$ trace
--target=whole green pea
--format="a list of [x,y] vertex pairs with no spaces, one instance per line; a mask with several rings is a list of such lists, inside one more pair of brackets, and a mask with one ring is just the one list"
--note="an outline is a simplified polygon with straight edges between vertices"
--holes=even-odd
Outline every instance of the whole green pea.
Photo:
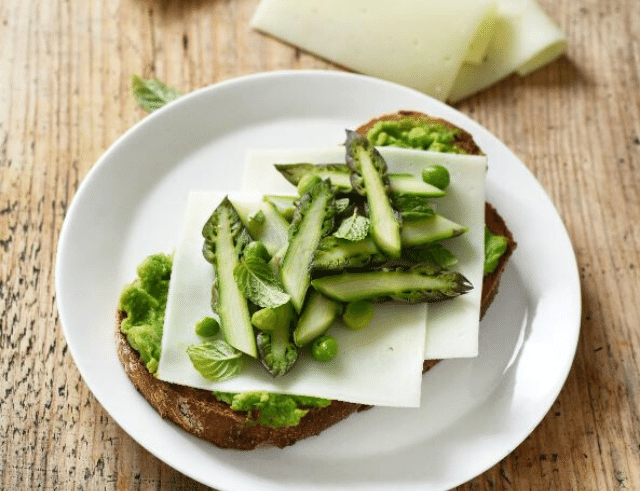
[[428,184],[432,185],[442,190],[446,189],[450,183],[450,175],[448,169],[441,165],[437,164],[434,164],[422,170],[422,175],[423,181]]
[[211,337],[217,335],[220,329],[219,322],[215,318],[206,316],[197,322],[195,327],[195,331],[198,336],[205,337]]
[[258,329],[265,332],[269,332],[274,330],[277,324],[279,319],[278,314],[274,309],[270,308],[263,308],[258,310],[252,315],[251,320],[252,324]]
[[363,328],[371,322],[374,316],[374,309],[372,303],[364,300],[355,301],[347,303],[342,314],[342,319],[346,327],[353,330],[358,330]]
[[311,351],[312,355],[316,360],[321,361],[330,361],[337,355],[338,347],[336,339],[332,337],[327,335],[323,335],[315,339],[312,344]]

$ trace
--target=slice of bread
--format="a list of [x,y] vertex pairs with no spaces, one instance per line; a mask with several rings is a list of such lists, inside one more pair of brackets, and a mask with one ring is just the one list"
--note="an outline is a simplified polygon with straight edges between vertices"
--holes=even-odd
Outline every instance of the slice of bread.
[[[266,444],[283,448],[305,438],[316,435],[352,414],[369,408],[370,406],[339,401],[334,401],[327,407],[310,409],[297,426],[276,428],[247,424],[248,418],[245,412],[234,411],[228,404],[218,401],[211,392],[168,383],[159,380],[149,372],[137,353],[130,345],[120,330],[120,325],[126,314],[120,310],[117,315],[116,341],[118,356],[127,375],[137,389],[162,417],[171,421],[190,433],[223,448],[247,450]],[[508,237],[507,251],[501,258],[494,272],[485,276],[482,289],[481,312],[482,318],[497,293],[500,277],[516,244],[504,221],[491,205],[486,204],[485,211],[486,224],[492,232]],[[410,111],[402,111],[395,114],[385,115],[362,126],[357,131],[364,134],[377,120],[410,116],[432,121],[438,121],[452,128],[457,128],[448,122]],[[454,143],[471,154],[482,154],[470,134],[460,130]],[[422,369],[426,371],[435,365],[439,360],[426,360]]]

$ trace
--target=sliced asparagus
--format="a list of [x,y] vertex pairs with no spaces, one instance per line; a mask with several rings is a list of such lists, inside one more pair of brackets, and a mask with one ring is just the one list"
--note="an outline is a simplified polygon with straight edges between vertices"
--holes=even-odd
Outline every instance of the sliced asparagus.
[[431,217],[408,220],[408,219],[403,220],[403,224],[400,232],[402,247],[409,247],[431,243],[458,236],[466,232],[467,228],[448,219],[440,215],[435,214]]
[[[302,178],[309,174],[316,175],[323,179],[329,179],[336,191],[343,193],[348,193],[353,191],[352,184],[350,178],[350,170],[348,165],[339,163],[323,164],[298,163],[294,164],[278,164],[274,167],[290,182],[296,187]],[[423,196],[429,198],[443,197],[446,193],[442,190],[432,185],[426,183],[412,174],[401,173],[388,173],[390,192],[398,194],[410,194]]]
[[442,301],[463,294],[472,289],[470,282],[460,273],[453,271],[441,271],[434,274],[432,266],[417,266],[410,269],[403,269],[357,273],[343,273],[338,275],[326,276],[312,281],[313,287],[326,296],[340,302],[350,302],[360,300],[399,300],[413,303]]
[[234,269],[239,262],[238,253],[250,239],[249,235],[228,198],[225,198],[216,209],[203,227],[202,234],[205,239],[203,253],[206,259],[213,264],[216,272],[215,276],[217,295],[216,309],[220,318],[220,327],[227,342],[235,348],[253,357],[257,357],[256,344],[246,299],[236,283],[234,276]]
[[318,183],[314,186],[300,198],[290,229],[290,236],[289,245],[280,266],[280,275],[285,289],[291,297],[291,301],[297,312],[300,312],[310,281],[310,270],[315,251],[322,237],[330,231],[333,225],[334,200],[329,180]]
[[333,323],[342,310],[342,305],[334,300],[328,298],[314,290],[310,295],[305,305],[293,334],[293,338],[296,345],[301,347],[307,344],[326,332]]
[[351,171],[351,180],[355,191],[366,196],[369,209],[369,217],[371,221],[370,233],[372,238],[381,251],[390,257],[399,257],[401,253],[400,226],[387,195],[388,180],[386,163],[380,154],[368,141],[365,137],[347,129],[346,152],[346,159]]
[[385,260],[384,256],[379,250],[373,240],[369,237],[359,241],[353,242],[332,236],[329,236],[322,239],[315,253],[312,266],[315,270],[340,271],[349,268],[357,268],[362,267],[372,262],[381,262]]
[[266,248],[270,255],[274,255],[286,245],[288,241],[288,234],[289,224],[278,212],[273,204],[265,200],[257,201],[249,201],[233,198],[230,201],[237,212],[243,224],[247,229],[254,240],[262,242]]

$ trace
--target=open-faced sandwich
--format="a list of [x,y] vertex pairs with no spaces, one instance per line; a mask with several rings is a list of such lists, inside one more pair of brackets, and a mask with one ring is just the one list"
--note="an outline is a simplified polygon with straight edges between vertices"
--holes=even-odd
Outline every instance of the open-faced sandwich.
[[358,411],[376,405],[415,407],[420,401],[421,375],[442,358],[477,356],[478,324],[497,292],[501,274],[516,244],[501,216],[484,198],[485,156],[468,133],[450,123],[418,113],[403,111],[381,117],[347,133],[345,145],[318,149],[250,151],[245,167],[244,193],[199,192],[191,194],[182,238],[174,253],[150,256],[138,267],[138,278],[122,291],[117,316],[117,348],[124,370],[140,392],[161,415],[191,433],[223,448],[252,449],[264,443],[283,447],[320,432]]

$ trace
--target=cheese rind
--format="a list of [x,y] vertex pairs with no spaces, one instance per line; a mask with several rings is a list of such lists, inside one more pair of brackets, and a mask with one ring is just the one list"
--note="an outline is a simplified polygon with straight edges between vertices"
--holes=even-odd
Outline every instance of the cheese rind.
[[[375,319],[362,331],[354,331],[335,325],[328,333],[337,339],[339,352],[335,359],[326,363],[317,362],[304,349],[294,368],[284,377],[274,378],[253,360],[248,360],[242,372],[234,378],[223,382],[213,382],[204,378],[194,369],[186,352],[188,346],[202,341],[195,333],[195,325],[202,317],[213,314],[211,308],[211,289],[214,279],[213,267],[202,256],[202,226],[227,193],[204,191],[190,193],[181,237],[175,252],[162,340],[162,353],[157,374],[160,380],[202,389],[230,392],[241,392],[262,390],[287,394],[307,395],[364,404],[391,406],[418,407],[420,402],[425,336],[425,305],[402,306],[386,305],[377,310]],[[231,193],[230,199],[247,202],[251,197]]]
[[257,9],[251,22],[253,27],[333,62],[361,73],[378,77],[414,88],[441,100],[446,98],[472,42],[494,4],[494,0],[422,0],[418,2],[404,0],[392,2],[376,0],[262,0]]
[[[377,147],[388,164],[389,172],[410,173],[420,177],[422,169],[431,164],[439,164],[447,167],[451,175],[451,183],[446,196],[431,201],[442,215],[469,228],[466,234],[445,243],[459,259],[456,269],[466,276],[474,286],[473,290],[457,298],[429,306],[429,321],[426,334],[425,359],[433,359],[477,356],[479,319],[484,253],[484,187],[487,165],[486,157],[423,151],[390,147]],[[343,147],[308,149],[283,149],[255,150],[248,152],[243,175],[242,190],[276,194],[291,194],[295,188],[274,168],[273,163],[287,164],[300,162],[317,163],[331,163],[344,162],[345,152]]]

